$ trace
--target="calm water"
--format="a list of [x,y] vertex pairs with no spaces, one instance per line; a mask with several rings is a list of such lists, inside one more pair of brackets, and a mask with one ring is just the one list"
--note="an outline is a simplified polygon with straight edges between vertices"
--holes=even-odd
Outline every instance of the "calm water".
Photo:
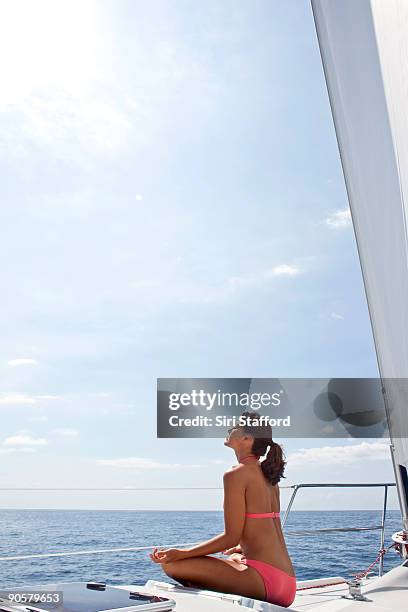
[[[38,553],[121,547],[176,544],[206,540],[223,531],[223,512],[177,512],[23,510],[0,510],[0,557]],[[366,527],[380,524],[382,513],[375,511],[292,511],[285,531],[288,548],[299,580],[326,576],[341,575],[345,577],[367,568],[379,553],[380,531],[329,534],[299,537],[289,535],[292,530],[337,527]],[[0,588],[60,581],[104,581],[114,584],[144,584],[147,579],[166,579],[159,566],[150,561],[147,551],[13,561],[0,561]],[[386,546],[391,543],[390,535],[401,528],[399,511],[388,511],[386,527]],[[385,571],[399,564],[399,558],[392,549],[385,557]]]

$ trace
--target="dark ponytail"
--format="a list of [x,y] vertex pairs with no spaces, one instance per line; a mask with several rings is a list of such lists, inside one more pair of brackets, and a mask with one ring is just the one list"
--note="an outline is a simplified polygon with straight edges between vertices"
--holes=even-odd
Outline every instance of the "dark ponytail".
[[261,468],[265,479],[273,485],[277,484],[284,477],[284,473],[286,462],[282,447],[277,443],[272,440],[272,429],[270,425],[257,425],[259,417],[256,413],[247,411],[242,414],[248,423],[242,426],[244,431],[254,437],[252,449],[252,453],[260,457],[264,456],[269,446],[269,449],[266,457],[261,463]]
[[261,468],[265,478],[273,485],[277,484],[282,478],[285,478],[284,471],[286,463],[282,447],[277,443],[271,440],[270,443],[270,448],[265,459],[261,464]]

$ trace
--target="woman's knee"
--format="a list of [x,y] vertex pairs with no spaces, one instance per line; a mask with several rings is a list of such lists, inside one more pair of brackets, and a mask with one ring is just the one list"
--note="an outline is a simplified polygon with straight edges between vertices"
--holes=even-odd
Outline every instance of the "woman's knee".
[[177,574],[176,569],[177,561],[171,561],[173,562],[169,562],[161,564],[161,566],[164,572],[170,577],[173,577]]
[[193,582],[191,582],[191,576],[187,576],[187,569],[185,565],[180,561],[175,561],[161,564],[161,566],[166,575],[181,583],[184,586],[194,586]]

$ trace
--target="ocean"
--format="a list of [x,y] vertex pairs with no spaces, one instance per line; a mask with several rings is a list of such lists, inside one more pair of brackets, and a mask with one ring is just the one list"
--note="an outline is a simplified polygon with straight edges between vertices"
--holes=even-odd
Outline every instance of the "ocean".
[[[223,531],[223,512],[136,511],[37,510],[0,510],[0,557],[41,553],[156,545],[180,545],[184,543],[204,541]],[[376,558],[380,545],[380,531],[350,532],[296,536],[290,534],[291,530],[373,526],[381,524],[381,511],[292,511],[285,529],[286,542],[298,580],[339,575],[349,579],[352,574],[366,569]],[[102,581],[112,584],[143,584],[149,579],[167,580],[159,565],[152,562],[148,556],[148,551],[113,553],[12,561],[0,560],[0,589],[60,581]],[[391,510],[387,512],[385,546],[391,544],[391,534],[401,529],[400,512]],[[385,557],[384,570],[387,571],[401,562],[392,548]],[[378,572],[378,563],[373,570]]]

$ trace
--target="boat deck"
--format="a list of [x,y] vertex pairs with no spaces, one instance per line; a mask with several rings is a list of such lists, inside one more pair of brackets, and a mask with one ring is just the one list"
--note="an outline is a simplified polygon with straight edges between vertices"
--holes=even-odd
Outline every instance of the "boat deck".
[[184,587],[173,582],[162,582],[150,579],[144,586],[136,585],[120,586],[122,588],[163,595],[176,601],[176,612],[210,612],[237,612],[250,609],[260,612],[280,612],[284,610],[309,612],[314,610],[335,612],[339,611],[346,612],[356,611],[358,607],[363,606],[365,612],[378,612],[402,610],[401,603],[406,600],[408,593],[408,560],[401,565],[389,571],[381,577],[376,576],[365,579],[362,588],[362,593],[369,601],[362,602],[345,598],[349,592],[348,586],[342,577],[328,577],[317,580],[301,581],[297,582],[298,590],[295,600],[290,608],[284,608],[280,606],[236,595],[232,595]]

